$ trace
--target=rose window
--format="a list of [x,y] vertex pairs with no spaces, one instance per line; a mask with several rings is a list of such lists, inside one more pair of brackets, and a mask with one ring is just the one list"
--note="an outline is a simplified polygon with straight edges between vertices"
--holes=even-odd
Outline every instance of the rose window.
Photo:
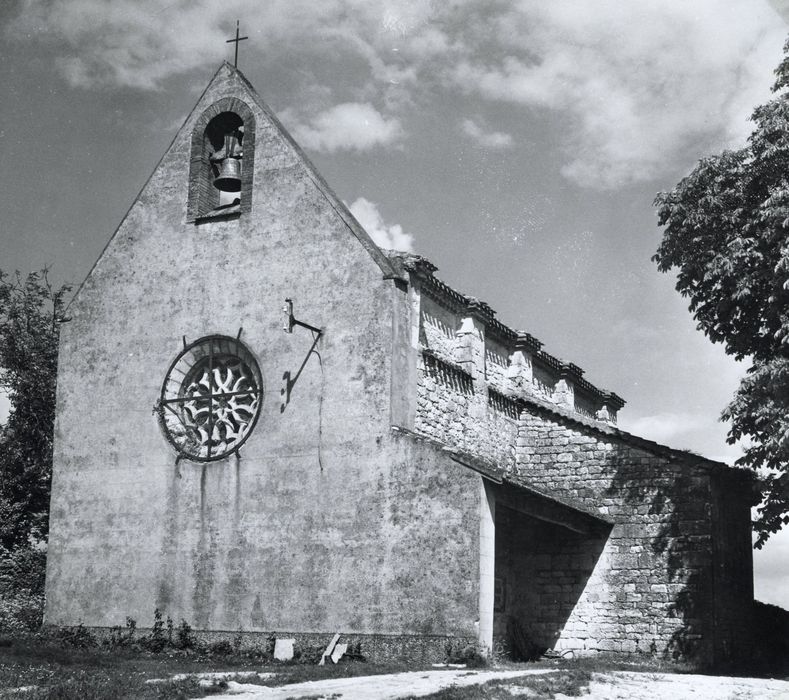
[[181,456],[198,461],[209,461],[223,458],[238,450],[248,437],[258,418],[262,396],[262,382],[259,368],[252,354],[237,339],[221,336],[213,336],[199,340],[185,348],[177,357],[167,374],[162,390],[159,414],[165,434]]

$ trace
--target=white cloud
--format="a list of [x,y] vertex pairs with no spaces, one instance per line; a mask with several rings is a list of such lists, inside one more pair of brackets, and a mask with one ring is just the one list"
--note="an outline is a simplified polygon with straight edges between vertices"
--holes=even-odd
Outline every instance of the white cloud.
[[511,146],[513,142],[511,134],[495,131],[486,131],[471,119],[464,119],[461,123],[461,131],[485,149],[496,150],[507,148]]
[[[637,436],[680,450],[687,449],[708,459],[732,465],[743,453],[743,442],[738,442],[733,445],[726,444],[721,437],[726,425],[717,420],[717,413],[713,411],[709,413],[699,412],[664,412],[630,419],[625,413],[619,417],[619,427],[624,430]],[[721,439],[716,439],[720,433]]]
[[351,150],[364,151],[374,147],[393,144],[402,137],[403,132],[399,119],[383,117],[370,103],[341,103],[320,113],[307,124],[297,123],[292,128],[293,135],[300,144],[307,148],[330,153],[340,150]]
[[392,44],[416,33],[420,38],[420,51],[426,53],[442,49],[443,33],[432,34],[425,28],[433,12],[432,5],[414,0],[391,0],[380,4],[364,0],[328,0],[317,4],[311,0],[225,0],[221,3],[211,0],[20,0],[18,17],[7,24],[7,35],[38,39],[54,48],[56,67],[72,85],[83,87],[126,86],[143,89],[159,89],[166,78],[197,68],[211,66],[232,55],[225,39],[233,35],[236,17],[242,18],[242,30],[253,40],[242,45],[242,54],[263,46],[272,60],[288,60],[274,52],[316,52],[324,60],[335,60],[350,53],[367,60],[373,77],[382,80],[415,80],[412,67],[390,59]]
[[523,0],[494,19],[499,42],[497,59],[491,60],[482,51],[459,62],[453,71],[454,84],[488,99],[558,112],[566,122],[567,161],[562,171],[566,177],[582,185],[604,189],[655,177],[667,166],[687,158],[684,152],[690,142],[708,141],[712,148],[741,142],[750,130],[746,120],[753,106],[768,97],[768,89],[786,29],[765,3],[743,2],[722,4],[713,0],[692,2],[647,0],[637,3],[622,3],[614,0],[551,2]]
[[[226,0],[220,4],[211,0],[112,0],[20,0],[19,18],[7,24],[8,37],[34,38],[49,45],[57,67],[71,84],[84,87],[127,86],[143,89],[159,89],[166,78],[213,65],[230,54],[225,39],[232,34],[234,17],[241,17],[252,40],[241,50],[266,53],[268,63],[308,55],[333,67],[338,76],[354,75],[352,100],[302,120],[304,132],[317,148],[328,151],[394,142],[403,134],[399,120],[413,105],[426,112],[440,90],[456,91],[521,110],[525,130],[538,109],[565,126],[563,176],[583,186],[604,189],[649,179],[690,166],[697,154],[741,142],[750,129],[747,119],[754,105],[766,100],[787,27],[766,0],[642,0],[634,4],[613,0],[513,0],[505,3],[465,0],[442,3],[419,0],[329,0],[317,4],[309,0]],[[507,135],[486,134],[480,125],[478,137],[490,136],[489,147],[506,147]],[[333,94],[350,86],[340,78],[329,87]],[[325,109],[330,97],[302,111]],[[387,119],[369,104],[386,105]]]
[[349,207],[350,211],[379,247],[406,252],[413,252],[413,235],[404,232],[400,224],[386,225],[375,203],[371,202],[363,197],[359,197]]
[[710,422],[710,418],[688,413],[661,413],[629,420],[625,419],[620,426],[625,430],[641,437],[655,441],[659,443],[671,445],[694,431],[698,430]]
[[9,34],[22,32],[54,47],[56,67],[72,85],[87,88],[109,85],[129,86],[141,89],[157,89],[166,78],[200,66],[216,64],[227,55],[225,41],[230,31],[230,18],[236,17],[234,8],[245,3],[232,0],[222,3],[199,2],[191,3],[176,2],[164,4],[159,0],[54,0],[22,0],[18,19],[7,26]]

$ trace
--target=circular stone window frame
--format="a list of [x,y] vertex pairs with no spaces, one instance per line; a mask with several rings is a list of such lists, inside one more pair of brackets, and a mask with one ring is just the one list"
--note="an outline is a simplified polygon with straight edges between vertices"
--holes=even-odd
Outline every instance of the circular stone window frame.
[[[237,453],[254,431],[261,412],[264,393],[262,375],[256,358],[240,339],[218,334],[214,334],[199,338],[183,348],[169,366],[165,375],[157,408],[160,427],[167,440],[178,454],[178,458],[203,463],[225,459]],[[252,417],[240,437],[227,448],[216,454],[212,454],[212,444],[193,440],[198,449],[190,449],[188,439],[172,434],[179,423],[186,434],[195,427],[186,424],[182,416],[173,408],[194,400],[184,395],[190,378],[194,378],[195,369],[208,360],[210,374],[214,357],[229,357],[236,359],[251,372],[255,387],[245,391],[233,392],[233,395],[256,395],[256,403]],[[209,416],[213,412],[214,399],[218,397],[227,398],[226,392],[218,394],[212,390],[214,383],[212,378],[208,394],[202,398],[208,401]],[[214,422],[209,422],[212,431]],[[200,454],[205,448],[206,454]],[[180,376],[173,375],[180,372]]]

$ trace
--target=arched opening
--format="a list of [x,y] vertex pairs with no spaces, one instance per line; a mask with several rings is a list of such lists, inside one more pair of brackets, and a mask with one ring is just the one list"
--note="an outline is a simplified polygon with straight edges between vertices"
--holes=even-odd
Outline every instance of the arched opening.
[[204,139],[204,149],[207,153],[210,166],[209,178],[214,189],[215,205],[214,209],[226,209],[240,203],[241,177],[244,163],[243,156],[243,145],[244,127],[243,122],[237,114],[230,112],[223,112],[212,119],[206,127]]
[[198,223],[203,220],[234,216],[250,210],[254,152],[254,119],[248,107],[234,97],[217,102],[205,111],[195,125],[192,137],[192,144],[187,221]]

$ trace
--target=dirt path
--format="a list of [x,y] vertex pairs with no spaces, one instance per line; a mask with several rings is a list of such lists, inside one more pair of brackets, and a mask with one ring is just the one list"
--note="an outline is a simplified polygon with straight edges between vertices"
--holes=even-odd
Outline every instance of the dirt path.
[[[553,669],[526,669],[522,670],[447,670],[403,673],[305,682],[276,687],[237,683],[230,683],[224,694],[210,696],[215,700],[271,700],[332,698],[338,700],[394,700],[408,696],[425,696],[451,686],[467,686],[478,685],[494,679],[513,679],[513,697],[527,695],[518,691],[517,679],[521,677],[555,673]],[[789,700],[789,681],[643,672],[615,672],[604,674],[595,674],[582,700]],[[568,695],[556,694],[557,700],[571,700]]]
[[[688,675],[640,672],[618,672],[606,674],[595,674],[588,687],[589,693],[582,698],[592,700],[737,700],[789,700],[789,681],[782,681],[766,679],[695,675]],[[568,700],[568,696],[557,694],[556,699]]]
[[478,685],[494,679],[507,679],[530,675],[553,673],[553,669],[530,669],[532,670],[501,671],[447,670],[415,672],[312,681],[271,688],[248,684],[231,684],[226,694],[209,696],[213,700],[278,700],[316,698],[335,698],[339,700],[393,700],[411,695],[424,696],[454,685],[459,686]]

